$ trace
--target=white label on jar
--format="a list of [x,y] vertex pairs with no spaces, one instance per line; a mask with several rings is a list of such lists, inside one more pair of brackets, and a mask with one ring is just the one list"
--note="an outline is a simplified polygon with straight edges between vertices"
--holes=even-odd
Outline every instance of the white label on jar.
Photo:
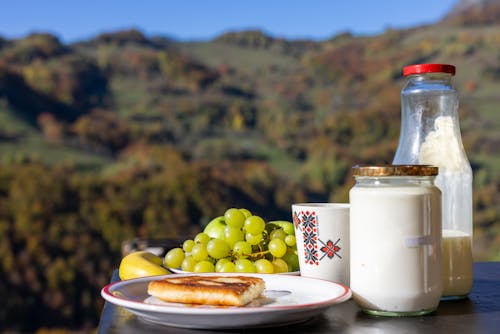
[[434,243],[434,239],[432,235],[428,235],[426,236],[421,236],[407,237],[404,241],[405,246],[409,248],[413,248],[418,247],[422,245],[431,245]]

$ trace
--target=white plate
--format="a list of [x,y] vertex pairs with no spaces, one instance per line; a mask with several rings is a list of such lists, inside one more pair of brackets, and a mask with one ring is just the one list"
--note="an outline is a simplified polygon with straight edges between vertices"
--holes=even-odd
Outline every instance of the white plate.
[[[176,268],[167,267],[168,270],[173,273],[180,274],[192,274],[192,272],[184,271],[180,269]],[[287,272],[281,273],[279,274],[286,275],[293,275],[297,276],[300,275],[300,271],[294,271],[292,272]]]
[[269,274],[211,274],[178,274],[183,276],[198,275],[221,275],[230,276],[241,275],[259,277],[265,280],[266,288],[261,305],[238,307],[220,307],[200,305],[195,306],[184,304],[163,302],[147,294],[147,287],[149,282],[166,276],[153,276],[122,281],[109,284],[102,289],[101,295],[107,301],[125,308],[144,319],[154,323],[178,327],[205,329],[228,329],[254,327],[266,327],[286,325],[304,321],[322,312],[333,305],[347,301],[351,296],[351,290],[343,285],[328,281],[291,275]]

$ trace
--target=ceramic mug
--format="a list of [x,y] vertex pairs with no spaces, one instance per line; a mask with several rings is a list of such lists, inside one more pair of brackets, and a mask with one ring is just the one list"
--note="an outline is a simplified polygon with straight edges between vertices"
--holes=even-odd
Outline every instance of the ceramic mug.
[[296,235],[298,256],[301,276],[317,278],[337,282],[349,287],[350,280],[349,235],[349,204],[339,203],[301,203],[292,205],[292,217]]

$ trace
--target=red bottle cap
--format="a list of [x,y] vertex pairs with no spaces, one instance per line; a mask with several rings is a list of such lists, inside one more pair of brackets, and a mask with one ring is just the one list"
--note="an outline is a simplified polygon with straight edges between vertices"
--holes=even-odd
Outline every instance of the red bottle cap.
[[404,76],[415,74],[434,73],[448,73],[452,75],[456,75],[455,74],[456,69],[454,65],[444,64],[417,64],[413,65],[405,66],[403,72]]

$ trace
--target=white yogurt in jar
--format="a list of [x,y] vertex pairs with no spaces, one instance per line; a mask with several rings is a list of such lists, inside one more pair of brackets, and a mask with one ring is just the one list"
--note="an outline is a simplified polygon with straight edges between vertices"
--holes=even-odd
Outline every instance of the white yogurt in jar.
[[441,192],[432,183],[433,177],[426,177],[423,182],[419,176],[390,176],[386,177],[356,177],[357,184],[350,190],[350,226],[351,286],[353,297],[360,307],[367,312],[382,315],[418,315],[428,313],[436,309],[439,303],[442,292],[441,263]]

